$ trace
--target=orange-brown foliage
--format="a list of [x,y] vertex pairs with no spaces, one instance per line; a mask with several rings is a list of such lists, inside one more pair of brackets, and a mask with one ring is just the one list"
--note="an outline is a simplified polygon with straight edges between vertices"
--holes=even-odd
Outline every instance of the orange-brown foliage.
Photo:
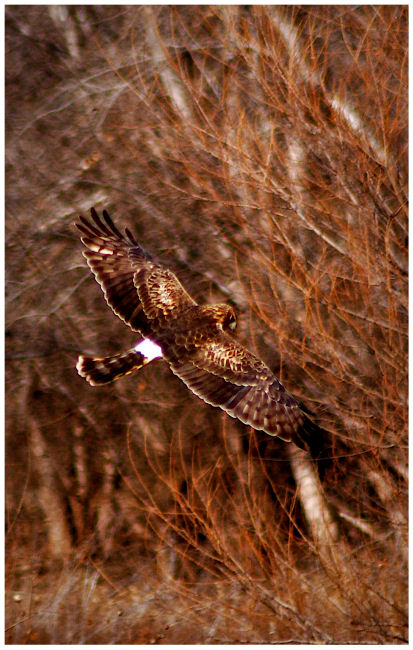
[[[7,214],[6,219],[6,403],[7,643],[406,643],[407,415],[407,8],[400,6],[115,6],[8,6],[6,13]],[[160,362],[103,389],[91,389],[74,370],[78,353],[110,354],[129,347],[135,337],[111,313],[84,262],[72,222],[93,205],[107,208],[117,223],[129,226],[146,249],[176,271],[186,287],[198,301],[232,301],[239,315],[239,337],[274,369],[288,389],[301,398],[325,431],[313,468],[282,442],[248,428],[197,400]],[[323,493],[340,533],[325,547],[317,541],[296,468],[318,471]]]

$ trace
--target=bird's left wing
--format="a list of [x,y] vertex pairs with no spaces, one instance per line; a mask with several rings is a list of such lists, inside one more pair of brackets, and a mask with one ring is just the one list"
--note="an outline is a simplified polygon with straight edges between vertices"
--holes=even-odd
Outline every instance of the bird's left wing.
[[289,441],[295,439],[306,418],[297,400],[289,394],[268,367],[259,359],[227,334],[223,333],[218,338],[203,344],[182,363],[170,363],[171,369],[191,390],[205,401],[224,410],[230,415],[255,428]]

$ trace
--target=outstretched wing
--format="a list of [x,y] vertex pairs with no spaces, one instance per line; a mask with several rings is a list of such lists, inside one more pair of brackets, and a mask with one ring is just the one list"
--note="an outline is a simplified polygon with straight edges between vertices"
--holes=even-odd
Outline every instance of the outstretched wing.
[[220,407],[230,415],[255,428],[288,441],[296,440],[298,434],[306,419],[297,400],[289,394],[268,367],[259,359],[224,332],[217,339],[201,345],[195,353],[181,363],[170,363],[171,369],[194,393],[210,404]]
[[81,239],[87,249],[84,255],[97,280],[101,286],[107,303],[120,318],[135,331],[139,331],[145,336],[149,336],[161,326],[160,318],[181,313],[182,309],[196,304],[184,289],[174,274],[170,271],[154,263],[151,258],[140,246],[127,228],[124,235],[117,229],[106,210],[103,210],[103,221],[92,207],[91,221],[81,216],[76,226],[82,233]]

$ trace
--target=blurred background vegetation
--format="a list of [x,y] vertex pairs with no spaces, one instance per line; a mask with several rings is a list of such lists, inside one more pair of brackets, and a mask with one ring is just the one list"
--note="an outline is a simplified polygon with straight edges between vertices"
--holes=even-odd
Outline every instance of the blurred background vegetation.
[[[6,6],[6,639],[7,643],[400,643],[407,640],[407,6],[52,6]],[[78,353],[109,354],[129,348],[136,338],[113,316],[85,263],[73,221],[92,207],[107,208],[118,226],[129,226],[146,249],[175,271],[187,289],[199,302],[229,301],[239,314],[239,339],[263,358],[327,431],[310,464],[291,446],[247,427],[198,400],[160,363],[102,389],[92,389],[74,371]],[[325,526],[327,514],[334,531],[322,545],[314,530],[317,515]],[[310,504],[315,475],[319,502]]]

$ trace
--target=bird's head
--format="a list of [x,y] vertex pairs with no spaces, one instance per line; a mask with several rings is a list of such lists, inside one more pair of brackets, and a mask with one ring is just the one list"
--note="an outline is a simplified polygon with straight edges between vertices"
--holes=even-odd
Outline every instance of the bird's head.
[[234,332],[236,328],[237,323],[236,316],[234,309],[230,306],[226,304],[218,304],[210,306],[214,309],[214,319],[217,324],[218,328],[224,331],[228,331]]

